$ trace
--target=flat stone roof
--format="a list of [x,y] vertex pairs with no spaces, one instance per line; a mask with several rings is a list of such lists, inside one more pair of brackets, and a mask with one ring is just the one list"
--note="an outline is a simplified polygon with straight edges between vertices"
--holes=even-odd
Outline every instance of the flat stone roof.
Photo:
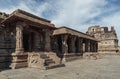
[[63,35],[64,34],[73,35],[84,38],[96,41],[99,41],[93,37],[90,36],[86,34],[73,29],[63,26],[64,27],[57,28],[59,29],[54,30],[53,35]]
[[[1,22],[2,23],[4,24],[9,23],[13,21],[19,21],[17,20],[28,22],[37,24],[38,25],[43,25],[50,28],[55,28],[54,24],[52,24],[49,20],[42,18],[41,18],[37,16],[22,10],[18,9],[16,10],[12,13],[8,16],[10,17],[8,17]],[[29,24],[30,23],[28,23],[28,24]]]

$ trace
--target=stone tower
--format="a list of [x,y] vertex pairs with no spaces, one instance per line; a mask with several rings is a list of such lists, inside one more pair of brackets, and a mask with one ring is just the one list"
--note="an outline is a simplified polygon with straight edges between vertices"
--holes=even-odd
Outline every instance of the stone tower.
[[108,30],[108,27],[93,26],[92,26],[88,28],[87,34],[92,36],[98,40],[99,41],[98,44],[98,52],[103,53],[111,53],[118,52],[118,39],[116,33],[116,32],[113,26],[112,26],[110,30]]

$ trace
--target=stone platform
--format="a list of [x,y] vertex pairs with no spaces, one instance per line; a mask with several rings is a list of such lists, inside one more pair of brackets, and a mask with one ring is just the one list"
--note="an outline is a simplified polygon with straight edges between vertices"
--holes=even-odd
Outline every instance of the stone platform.
[[105,56],[101,59],[93,60],[85,60],[87,59],[78,60],[70,62],[68,62],[66,63],[66,67],[62,67],[54,69],[49,70],[45,71],[47,70],[42,70],[34,68],[24,68],[20,69],[12,70],[1,71],[0,74],[0,79],[119,79],[120,77],[120,64],[119,59],[120,61],[120,56],[116,55],[117,56],[114,55],[110,56]]

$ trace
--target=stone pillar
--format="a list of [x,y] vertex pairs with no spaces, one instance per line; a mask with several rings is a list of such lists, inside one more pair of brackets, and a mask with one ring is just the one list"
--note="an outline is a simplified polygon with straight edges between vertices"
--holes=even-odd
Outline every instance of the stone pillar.
[[51,31],[48,29],[43,30],[45,31],[45,51],[47,51],[47,52],[51,51],[51,37],[50,39]]
[[62,52],[63,54],[67,54],[68,53],[68,49],[67,40],[68,36],[67,35],[63,35],[62,37],[61,35],[62,43]]
[[23,31],[22,33],[23,29],[23,25],[22,22],[18,22],[16,25],[16,46],[15,53],[20,54],[18,53],[23,53],[24,52],[23,43]]
[[90,51],[93,52],[94,51],[94,47],[93,49],[94,45],[93,41],[91,41],[90,46]]
[[95,42],[95,52],[97,52],[98,48],[98,44],[99,43]]
[[82,43],[83,39],[82,38],[78,38],[77,41],[78,41],[77,44],[77,52],[82,53],[83,48],[83,44]]
[[80,53],[83,53],[83,38],[80,38]]
[[93,52],[97,52],[97,44],[94,40],[93,45]]
[[71,53],[75,53],[76,52],[76,48],[75,44],[76,38],[77,37],[73,36],[71,38]]
[[86,52],[86,46],[84,42],[82,46],[83,46],[82,52],[83,50],[83,53]]
[[90,52],[90,40],[87,40],[86,38],[85,48],[85,52]]
[[85,45],[85,52],[88,52],[88,40],[86,38]]
[[66,56],[68,53],[68,47],[67,40],[68,36],[67,35],[63,35],[61,36],[62,44],[62,54],[63,58],[62,56],[61,63],[67,62],[66,61]]
[[90,52],[90,44],[91,44],[89,39],[88,42],[88,52]]
[[25,67],[29,66],[28,65],[27,61],[28,55],[27,53],[24,53],[23,42],[23,28],[25,25],[25,23],[23,22],[17,22],[16,27],[16,46],[15,53],[12,53],[11,56],[12,57],[11,60],[12,58],[11,62],[10,67],[13,69]]
[[80,53],[81,48],[80,47],[80,38],[78,36],[76,40],[78,42],[76,43],[77,45],[76,49],[78,50],[75,52]]
[[88,40],[88,52],[90,52],[90,44],[91,46],[90,40]]

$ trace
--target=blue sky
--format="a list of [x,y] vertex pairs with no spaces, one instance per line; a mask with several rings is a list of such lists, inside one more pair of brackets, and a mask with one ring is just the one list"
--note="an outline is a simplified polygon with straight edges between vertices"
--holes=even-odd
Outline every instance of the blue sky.
[[120,27],[120,1],[118,0],[0,0],[0,11],[8,13],[10,13],[19,8],[20,9],[24,10],[39,16],[50,20],[57,26],[55,27],[66,26],[67,26],[74,29],[78,30],[82,32],[86,32],[89,26],[97,25],[104,26],[108,26],[110,28],[112,26],[114,26],[117,32],[117,35],[120,40],[120,33],[119,35]]

